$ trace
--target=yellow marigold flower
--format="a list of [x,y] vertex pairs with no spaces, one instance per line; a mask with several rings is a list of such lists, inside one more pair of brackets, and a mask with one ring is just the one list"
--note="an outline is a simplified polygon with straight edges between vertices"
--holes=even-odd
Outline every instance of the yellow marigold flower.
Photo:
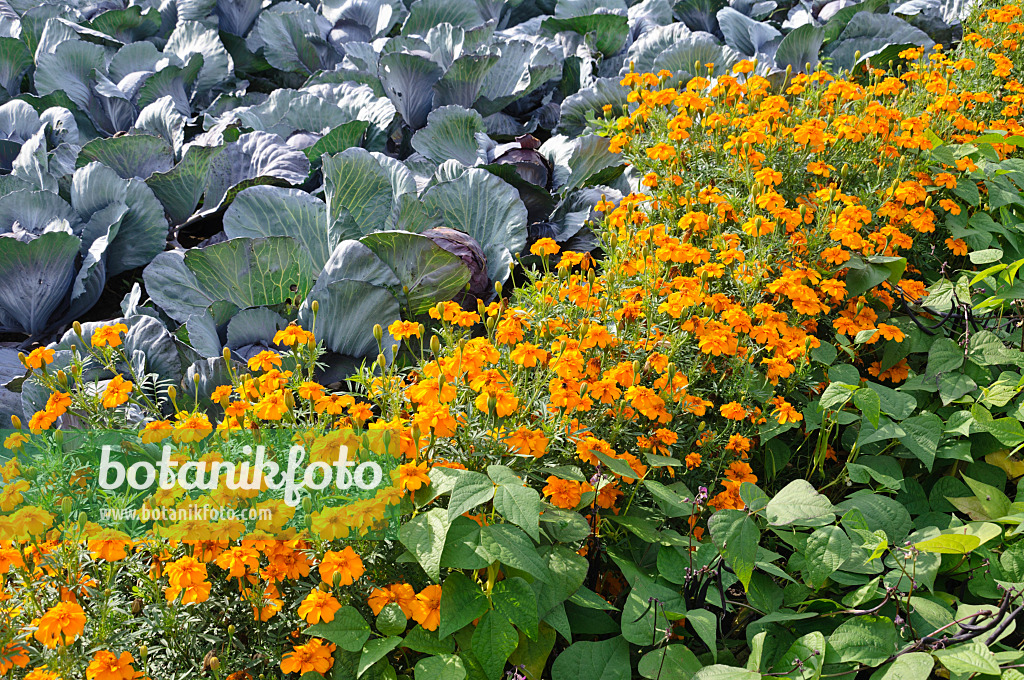
[[398,469],[399,475],[399,485],[400,487],[414,492],[419,489],[430,485],[430,479],[428,475],[429,465],[426,461],[418,463],[412,462],[406,464],[400,465]]
[[20,479],[12,483],[7,483],[0,492],[0,511],[9,512],[19,505],[25,500],[22,492],[29,490],[31,485],[29,481],[25,479]]
[[157,443],[167,438],[172,433],[173,427],[170,421],[166,420],[148,422],[141,433],[141,438],[144,443]]
[[560,252],[560,248],[554,240],[550,238],[541,238],[530,247],[530,252],[535,255],[543,257],[545,256],[554,255]]
[[26,366],[31,369],[35,370],[40,369],[44,366],[52,363],[55,352],[52,348],[40,347],[31,351],[26,358]]
[[175,443],[188,443],[200,441],[208,435],[212,433],[213,429],[212,425],[206,415],[201,413],[188,413],[184,412],[177,415],[178,422],[174,426],[172,433],[172,438]]
[[5,448],[12,450],[20,449],[25,443],[29,441],[29,437],[21,432],[16,432],[6,437],[4,444]]
[[127,325],[123,323],[118,323],[112,325],[102,326],[95,330],[91,339],[91,344],[95,347],[116,347],[122,344],[121,334],[127,333],[128,329]]

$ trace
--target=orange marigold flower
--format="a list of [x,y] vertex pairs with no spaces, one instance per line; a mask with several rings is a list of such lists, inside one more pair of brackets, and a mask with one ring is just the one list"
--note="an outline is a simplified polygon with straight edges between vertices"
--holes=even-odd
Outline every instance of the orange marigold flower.
[[723,417],[730,420],[741,421],[747,416],[747,411],[740,403],[733,401],[725,404],[720,407],[720,412]]
[[117,656],[112,652],[105,650],[101,650],[96,653],[86,669],[86,680],[133,680],[143,675],[133,667],[134,659],[132,655],[126,651]]
[[330,670],[334,662],[332,655],[336,648],[334,644],[326,643],[318,638],[314,638],[302,645],[294,646],[292,651],[284,655],[280,664],[281,671],[285,674],[297,673],[301,675],[311,672],[323,674]]
[[334,585],[335,576],[339,577],[337,585],[350,585],[360,578],[366,570],[360,557],[351,546],[346,546],[342,551],[327,551],[318,569],[323,582]]
[[413,321],[404,321],[398,320],[389,325],[388,331],[396,340],[401,341],[407,338],[414,337],[420,337],[420,324]]
[[729,468],[724,472],[727,478],[738,484],[745,482],[756,483],[758,478],[753,474],[752,469],[748,463],[737,461],[730,464]]
[[160,420],[147,423],[141,434],[141,438],[144,443],[155,443],[161,441],[171,435],[173,428],[169,420]]
[[45,410],[58,417],[66,413],[67,409],[71,404],[72,400],[69,394],[57,391],[50,394],[45,407]]
[[330,593],[315,587],[306,597],[300,605],[298,609],[299,616],[304,618],[308,624],[317,624],[321,622],[330,622],[334,620],[335,614],[341,607],[340,602]]
[[47,648],[53,649],[62,644],[68,644],[75,640],[84,633],[86,618],[85,612],[78,603],[64,601],[58,603],[46,611],[39,619],[34,637]]
[[968,247],[965,241],[960,239],[945,238],[945,244],[955,256],[963,256],[968,254]]
[[249,369],[254,371],[258,370],[266,372],[275,367],[279,367],[283,364],[279,354],[270,350],[264,350],[254,356],[248,360],[247,365]]
[[285,328],[276,332],[273,338],[273,343],[278,345],[291,346],[302,344],[311,344],[316,341],[313,333],[305,330],[296,324],[292,323]]
[[102,404],[104,408],[115,408],[127,402],[133,389],[134,385],[131,381],[125,381],[121,375],[117,375],[108,382],[102,397]]
[[624,496],[624,492],[619,488],[617,482],[606,484],[599,489],[596,500],[598,507],[605,509],[612,509],[620,496]]
[[546,485],[542,491],[544,496],[550,496],[552,504],[559,508],[568,509],[574,509],[579,503],[582,497],[582,491],[580,482],[570,480],[566,480],[553,476],[548,476]]
[[413,619],[426,630],[433,631],[438,628],[440,620],[440,603],[442,592],[441,586],[433,584],[426,587],[416,595],[416,600],[412,607]]
[[779,424],[785,424],[791,422],[795,423],[803,420],[803,415],[796,410],[795,407],[780,397],[772,401],[776,407],[773,412]]
[[893,325],[881,323],[876,326],[880,336],[887,340],[892,340],[898,343],[903,341],[905,337],[904,332],[899,328]]
[[121,334],[127,333],[128,329],[127,325],[123,323],[117,323],[117,324],[102,326],[96,329],[91,338],[91,344],[95,347],[116,347],[122,344]]
[[407,618],[411,618],[417,603],[415,591],[411,585],[401,583],[382,588],[374,588],[367,600],[368,605],[375,616],[379,615],[382,609],[390,603],[397,603]]
[[33,414],[29,420],[28,425],[31,432],[37,434],[48,429],[55,423],[58,416],[44,409]]
[[700,453],[695,452],[691,452],[685,457],[685,461],[687,469],[690,470],[695,469],[701,465],[702,461],[702,457]]
[[52,348],[40,347],[31,351],[25,359],[25,365],[30,369],[36,370],[42,368],[46,365],[52,363],[55,352]]

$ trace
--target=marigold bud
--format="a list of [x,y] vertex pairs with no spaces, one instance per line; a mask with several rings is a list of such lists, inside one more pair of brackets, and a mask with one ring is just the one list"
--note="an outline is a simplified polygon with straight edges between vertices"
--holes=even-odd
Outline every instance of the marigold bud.
[[373,335],[376,340],[378,344],[382,342],[383,332],[382,326],[379,324],[375,324],[373,328]]
[[430,341],[430,348],[432,353],[437,357],[440,353],[440,339],[438,335],[433,335]]
[[22,422],[20,418],[16,415],[11,415],[11,421],[13,428],[18,430],[22,429]]

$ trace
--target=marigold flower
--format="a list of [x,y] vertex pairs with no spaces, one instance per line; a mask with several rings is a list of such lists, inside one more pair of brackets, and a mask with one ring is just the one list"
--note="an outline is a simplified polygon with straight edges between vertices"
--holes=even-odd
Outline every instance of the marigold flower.
[[81,606],[74,602],[63,601],[58,603],[46,611],[39,619],[34,637],[47,648],[53,649],[60,645],[71,643],[84,633],[85,626],[87,619],[84,611]]
[[267,372],[274,368],[282,366],[282,360],[279,354],[270,350],[264,350],[249,359],[247,363],[249,370]]
[[264,420],[280,420],[289,410],[284,393],[280,391],[265,395],[255,406],[255,416]]
[[202,413],[191,413],[183,412],[176,415],[177,420],[171,432],[172,438],[175,443],[188,443],[200,441],[213,432],[213,428],[208,417]]
[[440,620],[440,604],[442,592],[441,586],[433,584],[426,587],[416,595],[416,601],[412,607],[412,618],[426,630],[433,631],[438,628]]
[[552,504],[559,508],[568,509],[573,509],[580,503],[582,496],[582,490],[580,482],[572,480],[565,480],[554,476],[550,476],[546,479],[547,483],[542,492],[544,496],[550,496]]
[[310,625],[322,622],[330,622],[334,620],[335,614],[342,606],[333,595],[318,588],[314,588],[306,597],[298,608],[298,615],[306,620]]
[[530,252],[535,255],[543,257],[556,254],[561,250],[557,243],[552,238],[541,238],[534,243],[530,248]]
[[102,404],[104,408],[115,408],[127,402],[135,385],[130,381],[125,381],[121,375],[116,375],[108,383],[102,396]]
[[25,443],[29,441],[29,437],[20,432],[14,432],[5,439],[4,444],[5,448],[12,450],[21,449]]
[[50,428],[56,421],[59,416],[49,411],[44,409],[33,414],[29,420],[28,426],[32,433],[37,434]]
[[690,470],[695,469],[701,465],[702,461],[702,457],[700,453],[695,452],[691,452],[685,457],[685,461],[687,469]]
[[63,415],[72,402],[71,396],[65,392],[56,391],[51,393],[46,403],[45,410],[57,417]]
[[51,363],[52,363],[55,352],[52,348],[40,347],[33,350],[27,355],[25,363],[29,369],[38,370]]
[[720,412],[723,417],[730,420],[741,421],[746,417],[747,412],[739,402],[734,401],[724,404],[720,408]]
[[311,344],[315,342],[315,337],[313,333],[302,328],[298,325],[293,323],[288,325],[285,329],[278,330],[273,337],[273,343],[290,347],[302,344]]
[[412,321],[405,321],[397,320],[388,326],[388,331],[396,340],[401,341],[407,338],[414,337],[420,337],[420,327],[419,323]]
[[738,484],[745,482],[756,483],[758,478],[753,474],[752,469],[748,463],[737,461],[730,464],[729,468],[725,472],[726,477]]
[[91,345],[98,348],[107,347],[119,347],[122,343],[121,335],[128,332],[127,324],[122,323],[102,326],[96,329],[91,338]]
[[428,475],[429,467],[429,463],[425,461],[419,463],[413,462],[400,465],[398,469],[399,473],[399,484],[401,488],[414,492],[426,486],[430,486],[430,479]]
[[165,420],[151,422],[146,424],[141,434],[141,440],[145,443],[155,443],[161,441],[171,435],[173,427],[170,421]]
[[360,578],[366,570],[360,557],[351,546],[346,546],[342,551],[327,551],[319,566],[319,573],[323,581],[332,585],[336,576],[338,577],[338,585],[350,585]]
[[318,638],[314,638],[302,645],[294,646],[292,651],[285,654],[280,663],[281,673],[288,674],[297,673],[301,675],[311,672],[323,674],[330,670],[334,662],[332,655],[336,648],[334,644],[326,643]]
[[374,588],[367,600],[368,605],[376,617],[387,604],[397,603],[407,618],[412,618],[417,602],[415,591],[411,585],[399,583],[383,588]]
[[86,670],[86,680],[133,680],[143,675],[133,667],[134,659],[132,655],[126,651],[117,656],[112,652],[105,650],[100,650],[95,653]]

